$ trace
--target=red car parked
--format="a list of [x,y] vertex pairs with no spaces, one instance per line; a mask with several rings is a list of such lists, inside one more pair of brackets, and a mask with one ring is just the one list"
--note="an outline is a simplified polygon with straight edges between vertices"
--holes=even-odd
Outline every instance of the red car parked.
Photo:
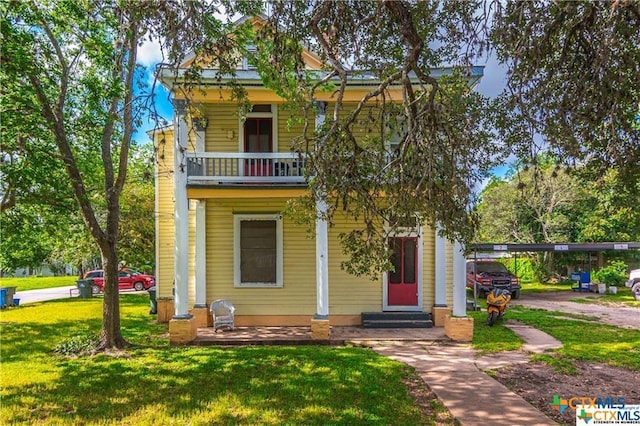
[[502,288],[510,291],[512,299],[518,299],[520,296],[521,287],[516,276],[509,272],[503,264],[496,261],[484,260],[479,260],[475,261],[468,261],[466,265],[467,275],[466,286],[472,289],[476,286],[482,297],[486,297],[490,293],[493,288]]
[[[132,289],[139,291],[146,290],[155,285],[155,278],[150,275],[142,274],[138,272],[127,269],[119,270],[118,285],[119,283],[119,290]],[[84,279],[90,279],[93,281],[92,292],[96,294],[104,291],[104,274],[103,270],[93,270],[88,272],[84,275]]]

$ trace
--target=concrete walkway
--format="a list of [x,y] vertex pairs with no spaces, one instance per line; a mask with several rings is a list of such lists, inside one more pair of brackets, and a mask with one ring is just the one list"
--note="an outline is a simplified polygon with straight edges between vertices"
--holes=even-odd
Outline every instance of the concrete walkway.
[[532,327],[517,323],[507,324],[526,342],[522,350],[498,354],[477,358],[474,350],[467,344],[447,343],[427,341],[395,342],[378,342],[372,345],[372,349],[380,354],[407,364],[415,368],[419,375],[461,424],[472,426],[483,424],[511,426],[516,425],[552,425],[557,424],[518,395],[482,371],[486,369],[493,369],[518,362],[528,362],[529,352],[539,353],[562,346],[556,339]]

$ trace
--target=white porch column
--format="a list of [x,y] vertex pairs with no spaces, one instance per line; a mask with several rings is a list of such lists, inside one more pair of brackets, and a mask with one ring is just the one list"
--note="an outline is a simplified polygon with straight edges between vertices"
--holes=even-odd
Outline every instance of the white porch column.
[[[195,301],[194,308],[207,308],[206,280],[206,267],[207,263],[206,250],[206,200],[197,200],[195,208],[195,225],[196,229],[195,236]],[[205,152],[205,134],[207,123],[206,118],[193,119],[193,126],[195,130],[195,148],[196,152]],[[208,315],[205,309],[204,316]],[[206,318],[204,321],[206,327]]]
[[453,248],[453,317],[466,317],[466,265],[464,253],[464,249],[460,243],[456,242]]
[[316,270],[317,292],[317,307],[314,319],[328,319],[329,309],[328,284],[328,235],[327,222],[323,217],[327,210],[327,205],[325,200],[316,200],[317,217],[316,222]]
[[445,326],[445,317],[451,314],[451,308],[447,306],[447,279],[446,246],[446,242],[445,238],[441,237],[438,232],[440,229],[438,225],[435,230],[436,233],[434,245],[435,255],[435,296],[434,305],[431,310],[432,319],[435,326]]
[[187,165],[186,161],[187,139],[187,124],[185,120],[186,108],[186,100],[173,100],[174,106],[174,208],[175,232],[174,257],[174,297],[175,313],[173,319],[190,319],[192,315],[188,314],[188,249],[189,239],[188,203],[186,187],[187,183]]
[[[326,200],[319,197],[316,201],[316,266],[317,304],[316,314],[314,316],[314,320],[328,320],[329,311],[328,278],[328,229],[325,217],[327,210],[327,205]],[[316,120],[315,125],[316,129],[320,128],[324,123],[327,105],[327,102],[316,102]]]
[[436,228],[435,245],[435,307],[447,307],[446,288],[446,239],[439,235],[439,227]]

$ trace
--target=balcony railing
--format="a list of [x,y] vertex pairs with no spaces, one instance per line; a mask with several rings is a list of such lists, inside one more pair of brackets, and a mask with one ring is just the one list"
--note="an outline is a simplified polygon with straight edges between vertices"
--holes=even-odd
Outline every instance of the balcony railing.
[[296,153],[250,153],[192,152],[187,154],[187,178],[188,184],[197,185],[249,185],[256,184],[263,185],[267,184],[280,185],[306,185],[306,180],[304,175],[305,159]]

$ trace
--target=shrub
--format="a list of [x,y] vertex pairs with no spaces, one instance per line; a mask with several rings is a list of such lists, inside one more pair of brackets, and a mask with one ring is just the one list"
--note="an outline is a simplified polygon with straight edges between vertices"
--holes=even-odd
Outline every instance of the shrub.
[[627,266],[624,262],[615,260],[617,261],[609,261],[606,267],[602,268],[597,271],[593,273],[592,277],[595,282],[617,286],[622,286],[625,282],[627,278],[626,272],[627,270]]
[[84,335],[77,335],[62,341],[55,347],[54,352],[61,355],[72,356],[80,356],[90,354],[98,347],[100,340],[98,336],[94,334],[86,334]]
[[504,264],[510,272],[517,276],[520,281],[525,282],[531,282],[536,281],[535,268],[535,262],[532,258],[520,257],[516,259],[514,258],[502,258],[497,260]]

